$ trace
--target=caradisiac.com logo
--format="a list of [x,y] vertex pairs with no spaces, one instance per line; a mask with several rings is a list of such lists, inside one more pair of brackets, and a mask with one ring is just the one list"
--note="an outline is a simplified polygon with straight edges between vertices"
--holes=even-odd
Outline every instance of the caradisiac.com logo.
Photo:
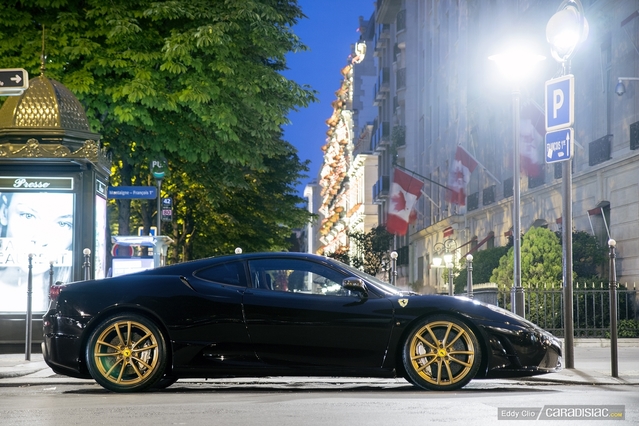
[[625,405],[546,405],[542,407],[512,407],[498,408],[498,420],[604,420],[625,420]]

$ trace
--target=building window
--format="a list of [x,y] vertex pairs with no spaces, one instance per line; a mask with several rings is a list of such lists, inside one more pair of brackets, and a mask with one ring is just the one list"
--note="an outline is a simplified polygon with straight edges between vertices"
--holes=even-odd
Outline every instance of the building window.
[[630,124],[630,149],[633,150],[639,149],[639,121],[634,123]]
[[496,185],[493,185],[489,187],[484,189],[483,190],[483,195],[482,199],[483,205],[487,205],[491,204],[495,202],[495,199]]
[[504,198],[507,198],[513,196],[514,189],[513,184],[513,178],[509,178],[505,179],[503,184],[504,186]]
[[475,193],[468,195],[467,200],[468,208],[467,206],[468,211],[470,211],[478,209],[479,205],[479,192],[475,192]]
[[542,167],[538,176],[529,176],[528,179],[528,187],[530,188],[534,188],[540,186],[542,186],[545,182],[545,171]]
[[589,144],[589,165],[592,166],[599,164],[611,159],[611,147],[612,135],[607,135],[595,141],[594,141]]

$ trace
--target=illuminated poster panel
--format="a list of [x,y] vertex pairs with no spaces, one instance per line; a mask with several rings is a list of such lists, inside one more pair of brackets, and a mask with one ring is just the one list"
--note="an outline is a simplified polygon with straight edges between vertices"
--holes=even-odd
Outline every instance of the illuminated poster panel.
[[96,195],[95,200],[95,234],[94,279],[100,279],[105,278],[107,269],[106,265],[107,253],[106,241],[107,221],[107,200],[99,195]]
[[74,193],[39,192],[1,192],[0,197],[0,312],[26,312],[27,299],[29,254],[33,254],[32,261],[32,312],[44,312],[48,307],[48,295],[51,261],[53,266],[53,282],[59,281],[66,282],[71,281],[73,257],[72,253],[74,234]]

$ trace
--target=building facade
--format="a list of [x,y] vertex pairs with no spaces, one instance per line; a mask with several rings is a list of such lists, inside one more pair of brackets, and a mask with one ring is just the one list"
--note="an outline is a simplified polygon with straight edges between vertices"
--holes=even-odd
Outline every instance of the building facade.
[[377,72],[373,58],[368,50],[367,38],[372,38],[373,30],[369,21],[360,19],[360,39],[353,46],[353,51],[341,72],[342,78],[341,85],[335,93],[336,97],[332,104],[333,110],[331,116],[325,121],[328,127],[326,143],[322,148],[324,155],[318,178],[306,187],[304,194],[308,201],[309,210],[318,215],[316,221],[309,225],[308,251],[328,255],[343,253],[352,256],[359,255],[349,241],[348,232],[367,232],[377,225],[378,217],[377,207],[373,203],[370,187],[377,177],[377,165],[378,157],[369,149],[374,111],[367,107],[372,101],[373,86]]
[[[379,224],[385,224],[391,176],[395,164],[413,172],[425,182],[417,207],[417,217],[406,236],[397,237],[393,248],[399,252],[399,285],[439,292],[447,291],[441,272],[430,267],[438,244],[453,239],[458,261],[471,251],[507,244],[513,228],[514,146],[513,84],[505,80],[488,57],[498,52],[503,43],[524,35],[545,58],[520,85],[520,144],[522,170],[519,174],[521,233],[533,226],[544,226],[556,232],[562,229],[562,164],[545,164],[545,143],[544,82],[563,75],[561,67],[551,56],[545,33],[546,25],[561,3],[538,0],[378,0],[369,26],[375,30],[367,51],[372,52],[377,74],[371,104],[358,109],[373,112],[369,150],[377,156],[377,176],[371,187]],[[569,64],[575,81],[574,108],[575,112],[571,199],[573,229],[596,235],[605,246],[609,238],[617,240],[617,275],[619,282],[639,282],[639,82],[633,79],[639,77],[639,0],[581,0],[590,31]],[[468,181],[464,206],[448,202],[445,189],[458,145],[479,162]],[[617,89],[623,77],[624,93]]]

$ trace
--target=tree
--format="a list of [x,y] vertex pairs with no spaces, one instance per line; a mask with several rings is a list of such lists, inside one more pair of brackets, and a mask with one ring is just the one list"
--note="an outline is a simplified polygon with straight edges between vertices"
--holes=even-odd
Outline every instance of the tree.
[[[527,287],[534,285],[562,282],[562,252],[558,237],[551,231],[545,228],[533,227],[522,237],[521,250],[521,278],[522,286]],[[506,255],[501,258],[498,266],[493,272],[490,281],[502,286],[512,287],[513,280],[514,248],[511,247]]]
[[385,226],[378,226],[371,229],[368,233],[354,232],[348,234],[351,243],[355,245],[355,251],[357,255],[351,259],[352,265],[371,275],[376,275],[381,272],[384,261],[388,256],[388,252],[394,236],[388,232]]
[[[508,253],[508,246],[480,250],[473,253],[473,283],[486,283],[490,282],[493,270],[499,266],[500,259]],[[454,279],[455,294],[462,294],[467,284],[467,269],[465,265],[465,259],[462,259],[459,268],[459,273]]]
[[[188,207],[177,208],[177,221],[172,230],[180,242],[193,242],[192,224],[199,223],[199,233],[204,226],[227,227],[230,213],[223,209],[235,207],[225,197],[260,191],[265,199],[274,199],[276,194],[266,192],[292,186],[307,168],[280,137],[288,112],[306,106],[315,99],[313,91],[281,76],[286,67],[285,57],[288,52],[307,49],[290,29],[303,15],[295,0],[245,0],[240,2],[200,0],[153,1],[149,0],[16,0],[4,4],[0,22],[0,67],[23,67],[35,76],[40,65],[41,39],[44,30],[47,75],[59,81],[75,93],[85,108],[93,130],[103,135],[102,141],[114,160],[113,184],[144,185],[149,181],[148,164],[151,159],[166,157],[176,181],[167,180],[165,188],[181,198],[181,191],[197,194],[197,200],[185,194],[184,200],[207,202],[185,217]],[[120,234],[126,234],[137,225],[151,226],[154,209],[135,201],[118,201]],[[299,223],[302,199],[285,190],[286,199],[276,217],[285,228]],[[258,177],[285,178],[281,185],[260,185]],[[250,245],[249,241],[232,240],[224,243]],[[131,225],[129,211],[139,215]],[[281,172],[282,167],[291,167],[292,173]],[[223,236],[224,228],[211,231]],[[280,247],[278,235],[272,247]],[[272,226],[265,226],[264,232],[272,232]],[[180,252],[187,254],[191,249],[183,247]]]
[[[583,231],[573,231],[572,236],[573,270],[574,275],[573,281],[577,279],[584,280],[593,280],[597,281],[601,279],[602,275],[602,271],[606,270],[607,249],[601,246],[598,238]],[[557,231],[557,237],[561,239],[561,233]]]

